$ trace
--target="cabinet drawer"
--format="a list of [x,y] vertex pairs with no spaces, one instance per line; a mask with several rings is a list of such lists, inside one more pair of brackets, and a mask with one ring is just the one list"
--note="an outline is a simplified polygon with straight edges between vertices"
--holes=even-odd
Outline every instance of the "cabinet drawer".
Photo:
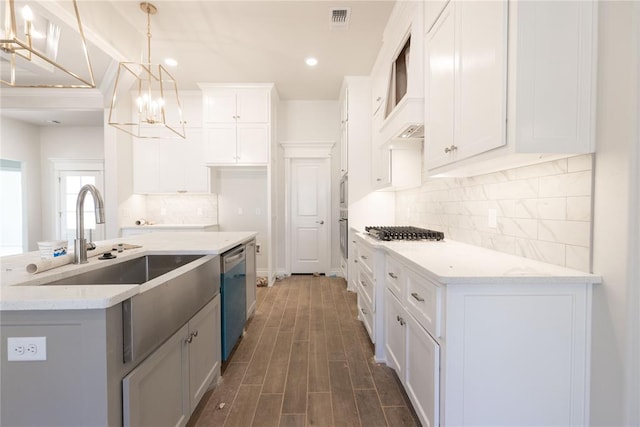
[[375,343],[375,331],[374,312],[370,305],[367,302],[365,298],[364,299],[360,293],[358,296],[358,317],[363,323],[370,337],[372,343]]
[[358,277],[357,279],[360,290],[359,294],[366,298],[368,305],[375,309],[374,293],[375,295],[374,289],[375,283],[373,279],[368,275],[362,267],[358,267]]
[[373,272],[374,270],[373,266],[374,260],[374,255],[372,250],[363,243],[358,244],[357,260],[359,265],[366,270],[369,275],[373,276]]
[[391,257],[387,255],[385,258],[385,280],[386,286],[398,299],[402,300],[403,296],[404,286],[405,288],[404,281],[402,264],[398,261]]
[[406,271],[406,294],[404,299],[408,311],[417,319],[420,324],[436,338],[441,337],[441,322],[442,290],[428,279],[407,268]]

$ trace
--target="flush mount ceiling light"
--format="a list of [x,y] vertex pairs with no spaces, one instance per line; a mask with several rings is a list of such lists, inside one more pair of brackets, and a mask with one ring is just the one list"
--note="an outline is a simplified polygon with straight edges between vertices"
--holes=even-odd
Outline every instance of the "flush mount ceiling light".
[[312,67],[317,65],[318,64],[318,60],[316,58],[312,57],[307,57],[309,58],[306,58],[305,62],[308,66]]
[[[49,88],[96,88],[95,81],[80,18],[77,2],[73,0],[77,33],[69,28],[56,24],[48,17],[48,13],[36,1],[6,0],[0,8],[0,21],[4,22],[0,42],[0,62],[7,62],[9,66],[3,64],[0,81],[4,85],[12,87]],[[60,47],[69,51],[59,52]],[[82,57],[81,61],[76,60],[78,56]]]
[[109,124],[137,138],[185,138],[184,122],[182,118],[182,108],[175,79],[161,64],[152,64],[151,59],[151,41],[150,16],[157,13],[157,8],[149,2],[142,2],[139,7],[147,16],[147,63],[123,62],[119,64],[109,115]]

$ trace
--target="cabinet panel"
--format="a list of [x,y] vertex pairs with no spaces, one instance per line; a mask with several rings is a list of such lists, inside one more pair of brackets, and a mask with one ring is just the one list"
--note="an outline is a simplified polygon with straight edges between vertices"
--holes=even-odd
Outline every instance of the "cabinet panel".
[[203,99],[204,103],[204,123],[235,123],[236,109],[236,94],[234,90],[228,89],[217,89],[214,94],[205,94]]
[[418,320],[423,327],[436,337],[441,337],[441,317],[442,291],[440,287],[432,283],[427,279],[408,269],[406,271],[407,284],[406,295],[404,300],[408,311]]
[[424,0],[424,29],[425,33],[429,32],[449,0]]
[[155,193],[160,192],[160,184],[159,180],[160,172],[160,153],[158,149],[158,140],[146,140],[142,139],[133,141],[133,179],[134,193]]
[[268,123],[270,119],[269,115],[270,107],[269,91],[261,89],[242,89],[237,91],[237,98],[236,117],[238,123]]
[[456,56],[459,62],[456,71],[455,123],[454,142],[456,159],[462,159],[506,144],[507,27],[507,1],[484,1],[472,2],[456,2]]
[[385,278],[386,286],[397,298],[402,299],[404,295],[404,284],[403,279],[402,268],[401,264],[389,256],[385,256]]
[[425,163],[431,168],[449,163],[453,160],[449,150],[454,141],[454,85],[455,63],[455,23],[453,11],[455,5],[450,2],[425,40],[426,51],[425,74],[426,79],[425,86],[426,111],[425,126]]
[[205,139],[204,158],[206,163],[211,164],[232,164],[236,163],[236,126],[234,122],[233,124],[220,124],[207,127],[205,131]]
[[407,316],[406,322],[407,336],[406,334],[407,344],[406,375],[405,388],[423,425],[428,426],[439,426],[439,396],[440,374],[440,362],[439,345],[411,316]]
[[237,124],[237,162],[244,164],[264,164],[268,162],[269,156],[269,126],[265,124]]
[[375,330],[374,313],[372,308],[367,304],[366,299],[362,298],[362,296],[358,294],[358,305],[359,317],[363,322],[364,326],[368,333],[372,342],[375,343]]
[[195,334],[189,346],[189,385],[190,411],[193,412],[200,400],[219,371],[221,360],[221,328],[220,295],[218,295],[193,317],[189,324],[189,334]]
[[407,316],[406,312],[396,297],[386,288],[385,297],[385,350],[387,364],[394,369],[401,380],[404,383],[406,343],[406,320]]
[[190,413],[188,399],[189,363],[185,341],[188,334],[188,328],[186,324],[164,344],[123,379],[123,426],[181,426],[186,424]]

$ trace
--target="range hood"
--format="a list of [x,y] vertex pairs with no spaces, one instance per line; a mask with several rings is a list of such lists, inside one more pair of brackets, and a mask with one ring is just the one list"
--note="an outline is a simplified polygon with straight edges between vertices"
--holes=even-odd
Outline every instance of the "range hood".
[[380,129],[381,137],[381,141],[383,145],[392,148],[401,144],[416,144],[421,143],[424,139],[424,127],[423,123],[424,117],[424,98],[420,97],[412,97],[405,96],[392,112],[386,119]]

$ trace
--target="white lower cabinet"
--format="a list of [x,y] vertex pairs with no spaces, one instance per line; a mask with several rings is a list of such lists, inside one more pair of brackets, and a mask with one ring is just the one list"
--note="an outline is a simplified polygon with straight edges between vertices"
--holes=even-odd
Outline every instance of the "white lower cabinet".
[[218,295],[186,324],[123,379],[123,426],[182,426],[186,424],[191,414],[215,377],[219,375],[221,359],[220,342],[220,296]]
[[406,345],[406,320],[407,316],[406,312],[396,297],[387,288],[385,291],[385,350],[387,365],[394,369],[400,379],[404,379],[405,367]]
[[418,416],[425,427],[439,426],[439,410],[440,398],[439,394],[440,380],[440,348],[438,344],[410,314],[406,318],[406,361],[404,386]]
[[422,272],[412,263],[393,251],[378,249],[384,256],[384,272],[375,267],[377,283],[385,283],[383,308],[378,304],[376,316],[383,312],[384,338],[376,343],[376,356],[380,346],[384,349],[383,360],[396,371],[423,426],[532,425],[582,426],[589,424],[588,405],[588,388],[591,284],[586,279],[584,283],[570,283],[546,275],[543,282],[479,278],[433,280],[427,269]]

